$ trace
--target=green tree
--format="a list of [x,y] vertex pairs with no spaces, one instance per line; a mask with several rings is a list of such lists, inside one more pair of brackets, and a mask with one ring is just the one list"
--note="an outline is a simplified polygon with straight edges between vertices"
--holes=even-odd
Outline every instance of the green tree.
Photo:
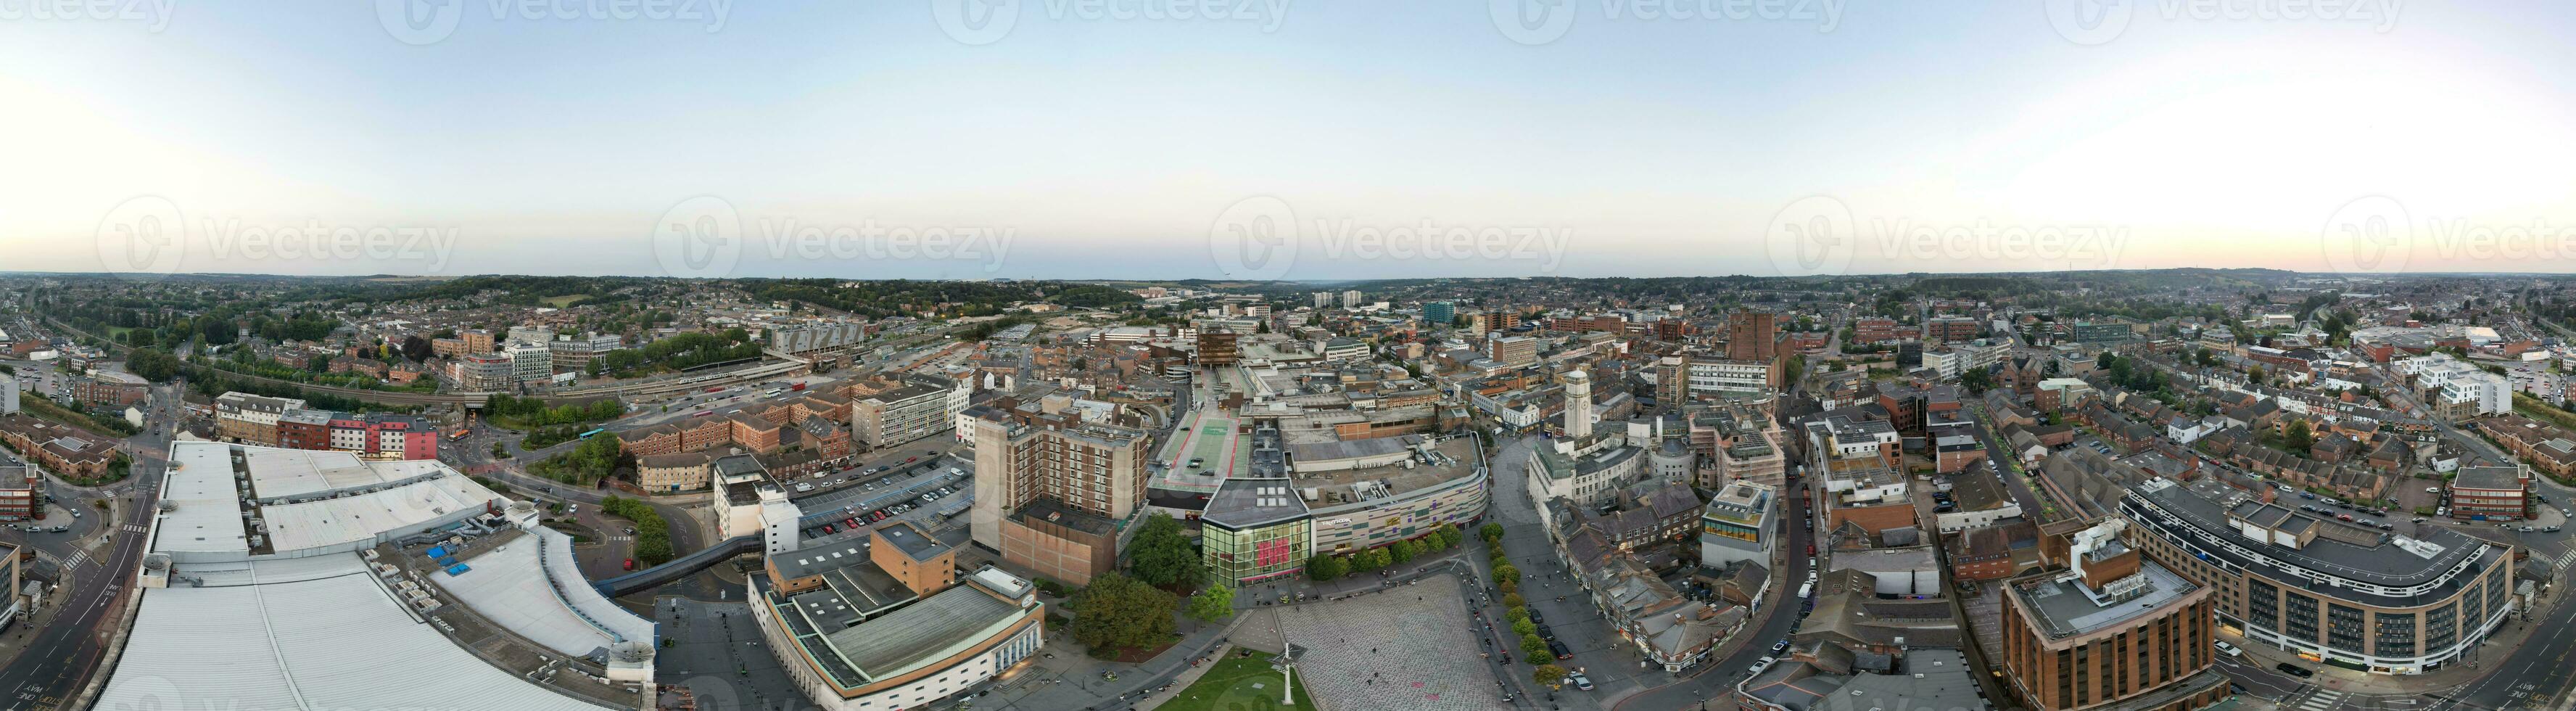
[[1502,536],[1504,531],[1503,527],[1498,523],[1493,523],[1489,522],[1480,527],[1480,535],[1489,541],[1489,543]]
[[1188,586],[1198,584],[1205,576],[1204,560],[1186,538],[1179,523],[1167,514],[1155,513],[1148,517],[1131,542],[1130,571],[1137,579],[1158,587]]
[[1352,556],[1352,569],[1357,572],[1373,572],[1386,567],[1390,564],[1389,554],[1382,548],[1371,548],[1356,554]]
[[1225,585],[1214,585],[1194,596],[1190,600],[1186,613],[1191,618],[1204,623],[1210,623],[1227,618],[1233,615],[1232,605],[1234,597],[1233,589]]
[[1521,575],[1517,568],[1509,565],[1503,565],[1494,569],[1494,576],[1498,582],[1507,581],[1516,582],[1520,579]]
[[1306,571],[1312,579],[1319,581],[1327,581],[1336,579],[1348,573],[1348,562],[1337,556],[1327,555],[1316,555],[1309,560],[1306,566]]
[[1510,622],[1510,627],[1515,634],[1524,636],[1536,634],[1536,624],[1524,618],[1522,619],[1514,620]]
[[1178,604],[1177,598],[1170,593],[1123,574],[1112,572],[1094,578],[1090,586],[1076,593],[1067,603],[1076,611],[1068,630],[1076,640],[1096,649],[1150,647],[1168,639],[1176,627],[1174,613]]
[[1528,613],[1525,607],[1513,607],[1507,609],[1505,615],[1507,620],[1518,622],[1528,620]]
[[1559,684],[1568,675],[1568,670],[1561,666],[1552,663],[1548,664],[1540,664],[1533,669],[1532,678],[1537,684],[1553,686]]
[[2308,424],[2304,419],[2295,419],[2290,422],[2283,438],[2284,446],[2294,451],[2303,453],[2308,451],[2314,444],[2314,436]]
[[1526,634],[1521,637],[1520,646],[1524,652],[1536,658],[1552,658],[1547,642],[1536,634]]
[[1961,373],[1961,384],[1969,390],[1972,395],[1982,395],[1993,386],[1993,376],[1986,368],[1979,367],[1970,369]]
[[1409,539],[1403,539],[1389,545],[1386,549],[1392,562],[1399,564],[1408,562],[1419,553],[1419,544]]
[[1516,593],[1504,595],[1502,602],[1507,608],[1512,607],[1519,607],[1525,604],[1524,598]]

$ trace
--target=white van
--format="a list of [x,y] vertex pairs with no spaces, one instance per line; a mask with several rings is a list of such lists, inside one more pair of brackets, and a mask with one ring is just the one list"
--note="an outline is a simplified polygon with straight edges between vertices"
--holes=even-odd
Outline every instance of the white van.
[[2242,649],[2226,641],[2214,641],[2213,645],[2220,652],[2230,657],[2242,657],[2244,653]]

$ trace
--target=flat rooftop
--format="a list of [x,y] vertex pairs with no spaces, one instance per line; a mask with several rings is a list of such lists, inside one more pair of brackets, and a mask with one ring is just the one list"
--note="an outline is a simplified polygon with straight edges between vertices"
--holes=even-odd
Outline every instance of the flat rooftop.
[[[2374,545],[2364,545],[2320,535],[2303,547],[2295,549],[2245,537],[2226,519],[2235,502],[2215,502],[2167,480],[2155,479],[2132,489],[2119,505],[2127,515],[2154,527],[2168,524],[2143,503],[2172,514],[2200,540],[2188,541],[2207,550],[2209,540],[2222,541],[2236,548],[2219,548],[2211,554],[2234,558],[2226,561],[2288,586],[2311,590],[2333,597],[2351,598],[2363,592],[2290,576],[2276,566],[2245,555],[2251,553],[2306,569],[2386,587],[2410,587],[2434,580],[2456,566],[2497,549],[2478,539],[2444,527],[2419,527],[2414,537],[2384,536]],[[2388,605],[2389,598],[2373,596],[2361,598]],[[2426,595],[2444,594],[2438,589]]]
[[878,528],[876,532],[899,552],[916,561],[927,561],[948,549],[948,547],[910,522],[899,522],[893,525]]
[[[1409,469],[1401,464],[1317,472],[1298,472],[1292,475],[1291,483],[1302,491],[1311,490],[1315,495],[1312,505],[1322,509],[1359,500],[1402,496],[1419,490],[1439,486],[1474,474],[1477,460],[1474,437],[1448,437],[1432,444],[1432,451],[1437,454],[1436,461],[1426,463],[1419,455],[1405,460],[1414,464]],[[1398,438],[1415,439],[1420,435],[1405,435]]]
[[2088,591],[2078,579],[2070,578],[2065,571],[2053,571],[2013,582],[2006,590],[2012,601],[2029,613],[2028,617],[2053,639],[2079,635],[2120,624],[2148,614],[2187,595],[2198,587],[2155,562],[2142,557],[2140,575],[2145,577],[2144,593],[2125,600],[2103,599]]

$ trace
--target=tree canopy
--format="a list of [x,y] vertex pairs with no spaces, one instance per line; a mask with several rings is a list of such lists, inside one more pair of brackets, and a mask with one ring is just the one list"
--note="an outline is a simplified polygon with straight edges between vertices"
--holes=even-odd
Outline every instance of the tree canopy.
[[1205,565],[1199,553],[1184,536],[1180,524],[1168,515],[1156,512],[1148,517],[1130,543],[1130,571],[1138,579],[1148,584],[1163,587],[1195,585],[1205,576]]
[[1076,611],[1068,630],[1076,640],[1096,649],[1149,647],[1165,641],[1176,629],[1174,614],[1178,604],[1175,595],[1123,574],[1112,572],[1094,578],[1089,586],[1076,593],[1067,603]]

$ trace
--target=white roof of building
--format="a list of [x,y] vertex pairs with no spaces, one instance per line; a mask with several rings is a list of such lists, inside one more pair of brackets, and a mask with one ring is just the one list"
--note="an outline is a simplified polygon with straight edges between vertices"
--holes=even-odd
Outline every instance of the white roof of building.
[[595,711],[598,707],[522,680],[481,660],[404,611],[353,553],[321,557],[340,561],[340,574],[288,582],[207,587],[179,586],[146,590],[128,644],[96,706],[100,708],[142,708],[173,705],[183,700],[219,700],[226,706],[247,709],[332,709],[395,708],[429,710]]
[[369,487],[426,475],[443,469],[444,465],[431,461],[364,462],[353,452],[264,448],[252,447],[245,450],[255,496],[264,499],[326,494],[337,490]]
[[184,560],[189,553],[246,555],[248,551],[247,530],[241,511],[231,464],[229,445],[214,442],[174,441],[171,450],[171,465],[164,480],[163,503],[171,508],[161,516],[152,546],[154,551],[176,554]]
[[380,533],[425,525],[441,517],[470,508],[481,508],[501,497],[463,475],[451,472],[446,475],[371,493],[292,504],[275,504],[258,507],[273,549],[282,553],[374,539]]
[[654,638],[653,623],[625,611],[599,595],[576,570],[569,536],[551,529],[537,528],[532,536],[522,536],[464,561],[470,569],[459,576],[440,571],[429,575],[432,582],[451,593],[478,614],[512,632],[565,655],[588,656],[627,639],[650,644]]

